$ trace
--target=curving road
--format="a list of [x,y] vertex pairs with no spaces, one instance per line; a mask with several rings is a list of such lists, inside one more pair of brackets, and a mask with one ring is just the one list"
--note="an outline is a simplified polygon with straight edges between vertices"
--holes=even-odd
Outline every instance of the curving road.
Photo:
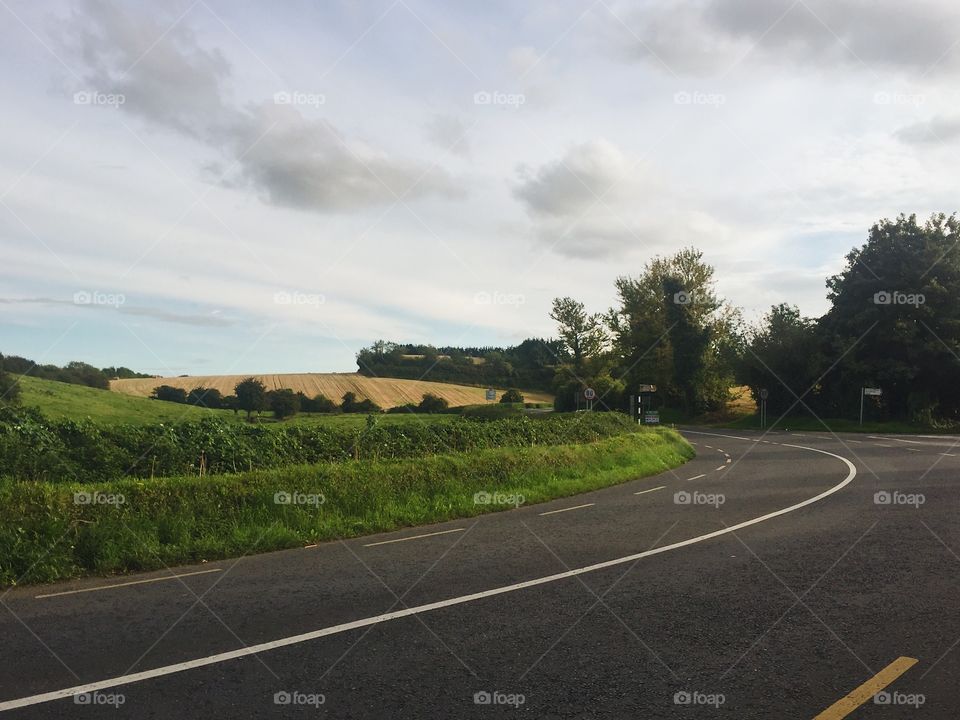
[[960,616],[960,525],[958,521],[959,438],[690,430],[685,431],[699,455],[673,472],[562,500],[423,528],[125,578],[97,579],[9,591],[1,596],[0,718],[102,717],[559,718],[835,718],[956,717],[960,701]]

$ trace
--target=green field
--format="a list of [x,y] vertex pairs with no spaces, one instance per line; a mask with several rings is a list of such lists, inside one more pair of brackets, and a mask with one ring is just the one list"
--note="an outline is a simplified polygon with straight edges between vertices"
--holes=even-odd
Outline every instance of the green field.
[[[21,375],[19,381],[22,393],[22,405],[38,408],[47,418],[78,420],[89,418],[103,425],[172,423],[212,416],[229,421],[245,422],[245,413],[236,414],[230,410],[211,410],[188,405],[161,401],[78,385],[40,379]],[[366,414],[327,415],[302,413],[282,424],[324,424],[339,427],[363,427],[366,423]],[[388,424],[411,422],[433,423],[448,420],[454,415],[427,415],[407,413],[378,415],[378,422]],[[268,413],[264,413],[261,420],[265,426],[279,425]]]

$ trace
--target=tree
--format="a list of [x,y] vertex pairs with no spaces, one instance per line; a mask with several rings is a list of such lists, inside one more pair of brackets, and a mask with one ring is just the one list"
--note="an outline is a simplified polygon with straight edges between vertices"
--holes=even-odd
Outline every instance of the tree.
[[424,413],[438,413],[446,411],[450,405],[447,400],[431,393],[425,393],[422,397],[421,401],[417,407],[417,412]]
[[218,409],[224,406],[220,391],[214,388],[206,388],[201,386],[192,389],[187,393],[186,400],[187,404],[214,409]]
[[615,282],[620,306],[610,311],[607,318],[620,364],[612,376],[625,380],[628,388],[635,388],[640,384],[657,384],[659,398],[664,402],[685,408],[688,414],[721,408],[727,401],[734,371],[733,359],[740,345],[739,329],[742,323],[739,312],[717,297],[714,288],[714,269],[702,261],[702,252],[688,247],[669,257],[658,257],[646,265],[639,277],[620,276]]
[[749,331],[746,346],[737,372],[739,381],[749,387],[754,400],[759,402],[761,389],[768,389],[768,412],[776,416],[803,409],[798,397],[808,406],[813,402],[812,394],[823,359],[819,352],[816,321],[802,316],[796,306],[782,303],[771,308],[760,324]]
[[499,401],[501,403],[524,403],[524,397],[517,389],[509,389],[503,393]]
[[180,403],[187,403],[187,391],[183,388],[175,387],[167,385],[162,385],[155,388],[151,394],[151,398],[164,401]]
[[274,413],[274,417],[278,420],[282,420],[295,415],[300,411],[300,398],[289,388],[274,390],[267,393],[267,403],[270,410]]
[[853,415],[859,403],[860,388],[866,385],[882,387],[881,412],[887,417],[928,423],[935,419],[960,420],[960,387],[955,380],[960,369],[960,233],[960,221],[954,216],[935,214],[922,224],[913,215],[881,220],[870,229],[866,244],[849,252],[844,270],[827,280],[831,307],[820,323],[821,349],[825,358],[822,398],[824,411],[834,416]]
[[566,350],[571,356],[575,373],[582,374],[587,359],[599,355],[604,349],[607,343],[607,336],[602,314],[588,314],[583,303],[568,297],[554,299],[550,316],[558,325],[558,332]]
[[266,389],[264,384],[259,380],[252,377],[248,377],[237,384],[234,391],[237,398],[238,407],[247,412],[247,419],[250,420],[253,412],[256,411],[258,414],[266,408]]
[[340,408],[342,412],[347,413],[356,412],[357,402],[357,397],[355,393],[351,391],[347,391],[342,397]]

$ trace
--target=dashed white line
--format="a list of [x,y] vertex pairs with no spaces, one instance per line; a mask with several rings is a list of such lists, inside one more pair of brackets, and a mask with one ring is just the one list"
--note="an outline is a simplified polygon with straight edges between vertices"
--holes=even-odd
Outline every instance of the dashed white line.
[[131,581],[113,584],[52,593],[42,594],[35,596],[35,599],[47,598],[75,594],[91,592],[135,585],[151,583],[216,572],[220,572],[221,568],[211,568],[211,569],[147,579]]
[[827,455],[841,461],[848,467],[848,474],[844,480],[813,497],[779,510],[709,533],[637,553],[513,584],[394,611],[275,640],[182,662],[75,686],[0,702],[0,712],[68,698],[77,695],[130,684],[224,662],[341,633],[439,609],[454,606],[550,583],[612,567],[635,562],[643,558],[668,552],[729,534],[792,512],[816,503],[843,489],[853,481],[858,472],[853,463],[839,455],[812,447],[789,445],[787,446]]
[[956,455],[952,453],[947,453],[943,452],[945,453],[937,453],[942,456],[955,457]]
[[728,467],[726,465],[722,465],[714,469],[714,471],[717,471],[724,470]]
[[693,477],[687,479],[687,481],[692,481],[705,477],[705,474],[700,474]]
[[656,491],[664,488],[667,486],[660,486],[648,489],[647,489],[640,491],[634,493],[634,495],[639,495],[648,493]]
[[538,514],[541,516],[555,514],[588,507],[595,505],[595,503],[589,503],[585,504],[544,512]]
[[363,547],[370,547],[406,541],[440,535],[458,532],[463,532],[465,528],[454,529],[441,531],[417,535],[401,538],[371,543],[363,545]]

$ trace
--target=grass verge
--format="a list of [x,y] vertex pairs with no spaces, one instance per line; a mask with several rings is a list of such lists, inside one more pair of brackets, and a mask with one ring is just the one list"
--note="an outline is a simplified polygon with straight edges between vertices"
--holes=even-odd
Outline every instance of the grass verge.
[[[3,481],[0,485],[0,506],[5,510],[0,526],[0,585],[48,582],[88,574],[109,574],[136,571],[300,546],[308,543],[368,534],[506,509],[513,506],[474,503],[474,495],[481,492],[520,496],[529,504],[601,488],[656,473],[680,465],[695,454],[687,442],[675,431],[660,428],[632,432],[591,443],[519,448],[502,448],[413,459],[304,465],[203,478],[179,477],[78,484]],[[277,504],[276,493],[301,494],[298,499],[324,498],[321,504]],[[94,503],[76,504],[74,493],[102,493]]]

